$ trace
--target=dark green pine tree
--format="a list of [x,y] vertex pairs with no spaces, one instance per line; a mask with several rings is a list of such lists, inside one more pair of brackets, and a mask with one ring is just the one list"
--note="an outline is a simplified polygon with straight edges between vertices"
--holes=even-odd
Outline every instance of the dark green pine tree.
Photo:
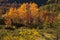
[[48,4],[57,3],[55,4],[60,4],[60,0],[48,0],[47,3]]

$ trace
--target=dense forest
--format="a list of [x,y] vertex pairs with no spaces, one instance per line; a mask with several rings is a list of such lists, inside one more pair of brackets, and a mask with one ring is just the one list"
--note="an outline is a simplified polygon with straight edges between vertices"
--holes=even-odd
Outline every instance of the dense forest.
[[8,0],[3,1],[5,0],[1,0],[0,3],[0,40],[60,40],[60,1],[58,0],[49,0],[43,1],[45,0],[42,1],[40,0],[36,2],[36,0],[34,1],[35,0],[26,1],[28,0],[25,1],[23,0],[21,4],[21,0],[19,1],[20,0],[16,1],[18,0],[13,1],[15,0],[9,0],[9,3]]

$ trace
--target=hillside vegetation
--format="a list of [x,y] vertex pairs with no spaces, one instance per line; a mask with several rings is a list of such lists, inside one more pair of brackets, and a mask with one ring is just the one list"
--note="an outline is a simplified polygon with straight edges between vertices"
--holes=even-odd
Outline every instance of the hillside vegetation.
[[41,6],[38,8],[38,5],[34,3],[22,3],[24,4],[20,4],[22,5],[17,8],[15,8],[11,7],[5,14],[4,13],[0,19],[1,23],[0,24],[0,40],[58,40],[60,37],[60,4],[49,4]]

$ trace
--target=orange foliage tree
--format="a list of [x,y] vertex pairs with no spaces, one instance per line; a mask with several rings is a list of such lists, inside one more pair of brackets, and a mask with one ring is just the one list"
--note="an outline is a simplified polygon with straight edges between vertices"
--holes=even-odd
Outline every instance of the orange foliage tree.
[[27,24],[27,15],[26,17],[27,13],[27,8],[26,10],[27,6],[27,3],[23,3],[17,10],[18,15],[20,20],[22,20],[20,22],[25,25]]
[[7,11],[9,12],[5,12],[7,13],[3,15],[5,24],[8,25],[12,25],[12,22],[17,22],[17,17],[18,19],[16,12],[16,8],[12,8],[12,7]]
[[32,24],[36,24],[34,25],[38,24],[38,22],[39,10],[38,5],[34,3],[30,3],[30,10],[33,20]]

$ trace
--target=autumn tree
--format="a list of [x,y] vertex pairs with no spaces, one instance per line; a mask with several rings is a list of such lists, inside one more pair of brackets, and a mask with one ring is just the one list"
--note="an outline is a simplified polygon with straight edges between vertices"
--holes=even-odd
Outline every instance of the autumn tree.
[[30,3],[30,11],[33,18],[33,20],[32,24],[36,25],[37,23],[38,25],[38,18],[39,12],[38,5],[34,3]]
[[16,12],[16,8],[12,8],[12,7],[7,11],[9,12],[5,12],[7,13],[3,15],[4,21],[6,25],[12,25],[12,22],[18,22],[16,21],[18,17],[17,16]]
[[27,25],[27,19],[25,18],[27,18],[26,14],[27,16],[27,8],[26,10],[27,6],[27,3],[23,3],[17,10],[17,11],[19,18],[20,22],[25,25]]

